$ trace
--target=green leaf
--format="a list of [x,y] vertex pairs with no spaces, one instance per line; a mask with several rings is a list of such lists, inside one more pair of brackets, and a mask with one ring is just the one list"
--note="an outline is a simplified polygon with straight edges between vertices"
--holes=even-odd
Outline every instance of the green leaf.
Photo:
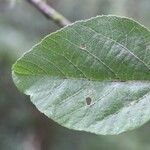
[[130,19],[113,16],[99,16],[85,21],[79,21],[49,35],[45,38],[28,52],[23,55],[13,66],[13,79],[18,88],[26,94],[30,96],[31,100],[40,111],[50,118],[62,125],[71,129],[87,131],[98,134],[116,134],[139,127],[150,120],[150,31],[138,23]]

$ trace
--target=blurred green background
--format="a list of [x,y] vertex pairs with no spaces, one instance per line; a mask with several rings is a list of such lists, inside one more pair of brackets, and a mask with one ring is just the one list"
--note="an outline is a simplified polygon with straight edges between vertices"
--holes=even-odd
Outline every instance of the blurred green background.
[[[140,128],[133,131],[114,136],[100,136],[88,133],[75,131],[64,128],[59,125],[40,113],[30,101],[28,97],[19,92],[14,85],[11,76],[11,67],[15,60],[47,34],[48,34],[60,28],[51,21],[47,19],[25,0],[0,0],[0,150],[150,150],[150,122]],[[103,14],[114,14],[131,17],[150,28],[150,0],[47,0],[48,3],[68,18],[72,22],[80,19],[84,19]]]

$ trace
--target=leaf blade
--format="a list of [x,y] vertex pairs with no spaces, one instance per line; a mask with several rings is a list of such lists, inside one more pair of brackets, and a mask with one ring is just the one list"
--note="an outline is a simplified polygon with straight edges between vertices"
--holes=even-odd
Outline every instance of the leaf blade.
[[[48,36],[37,45],[31,49],[31,51],[26,53],[22,58],[17,61],[13,67],[13,78],[18,88],[31,97],[31,100],[41,112],[45,113],[50,118],[64,126],[73,129],[82,130],[99,134],[117,134],[140,126],[150,120],[150,81],[150,32],[139,24],[129,19],[112,16],[103,16],[75,23],[59,31]],[[87,98],[91,98],[90,102],[87,106]]]

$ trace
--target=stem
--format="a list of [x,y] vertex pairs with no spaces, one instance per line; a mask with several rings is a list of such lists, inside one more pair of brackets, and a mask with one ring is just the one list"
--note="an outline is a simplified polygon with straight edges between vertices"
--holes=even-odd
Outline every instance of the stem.
[[63,27],[71,23],[71,22],[62,15],[59,13],[45,2],[42,0],[26,0],[33,5],[35,7],[47,18],[52,20],[57,24],[62,27]]

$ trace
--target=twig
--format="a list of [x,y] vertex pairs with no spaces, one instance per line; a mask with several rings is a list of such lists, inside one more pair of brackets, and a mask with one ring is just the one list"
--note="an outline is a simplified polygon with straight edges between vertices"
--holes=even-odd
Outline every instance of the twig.
[[40,0],[26,0],[30,3],[40,11],[43,15],[49,19],[51,19],[60,26],[63,27],[71,23],[71,22],[62,15],[59,13],[45,2],[46,1]]

